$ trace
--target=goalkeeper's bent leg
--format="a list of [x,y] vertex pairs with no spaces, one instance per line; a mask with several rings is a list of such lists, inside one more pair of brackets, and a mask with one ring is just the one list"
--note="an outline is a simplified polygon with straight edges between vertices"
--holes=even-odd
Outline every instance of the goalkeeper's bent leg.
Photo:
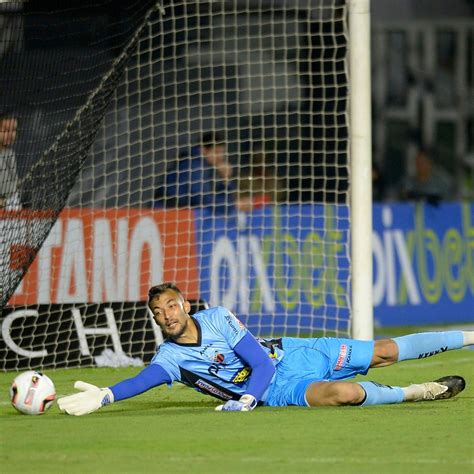
[[404,390],[400,387],[394,387],[377,383],[372,381],[357,382],[357,384],[361,386],[365,392],[365,397],[360,406],[372,405],[389,404],[402,403],[405,399]]
[[307,388],[305,394],[305,400],[307,407],[355,405],[364,406],[373,405],[396,404],[404,402],[429,401],[451,398],[463,391],[466,384],[464,379],[459,376],[446,376],[437,380],[420,384],[413,384],[406,387],[389,386],[372,381],[351,382],[341,381],[321,381],[311,383]]
[[391,404],[405,402],[405,394],[402,388],[379,384],[371,381],[355,382],[339,381],[335,382],[331,381],[313,382],[307,388],[305,398],[307,405],[312,407],[321,406],[369,405]]
[[363,389],[366,395],[360,406],[370,405],[389,404],[408,402],[412,402],[442,400],[454,397],[464,390],[466,383],[463,377],[454,375],[456,376],[446,376],[434,381],[417,384],[413,384],[406,387],[395,387],[379,384],[375,382],[357,382]]

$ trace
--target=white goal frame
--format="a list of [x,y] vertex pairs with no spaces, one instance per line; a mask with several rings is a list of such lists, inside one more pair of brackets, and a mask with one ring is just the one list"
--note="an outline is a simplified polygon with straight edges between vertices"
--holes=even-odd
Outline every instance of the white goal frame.
[[349,0],[349,49],[350,103],[349,111],[350,149],[350,185],[352,288],[352,335],[354,339],[373,340],[373,306],[372,283],[373,274],[372,263],[372,163],[371,114],[370,5],[370,0]]

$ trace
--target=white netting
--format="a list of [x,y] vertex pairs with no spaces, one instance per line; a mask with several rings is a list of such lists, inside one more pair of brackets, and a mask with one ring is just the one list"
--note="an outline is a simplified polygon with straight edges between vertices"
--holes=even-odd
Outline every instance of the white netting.
[[[165,16],[156,10],[140,34],[137,52],[131,56],[100,127],[78,130],[74,138],[97,133],[90,153],[64,208],[15,294],[3,312],[0,346],[4,367],[84,365],[148,361],[161,337],[146,311],[147,287],[162,281],[175,281],[190,299],[228,306],[258,335],[349,334],[349,280],[348,135],[347,111],[348,101],[346,6],[344,1],[233,1],[223,2],[176,2],[164,4]],[[24,215],[24,211],[0,211],[3,225],[12,221],[32,229],[52,223],[49,214]],[[225,145],[225,161],[218,172],[208,163],[219,158],[221,144]],[[133,31],[125,20],[120,31],[129,41],[140,26],[137,20]],[[17,269],[23,268],[28,251],[19,247],[16,260]],[[70,171],[58,155],[56,176]],[[96,54],[97,70],[110,64]],[[60,107],[52,97],[46,108]],[[82,70],[77,68],[76,81],[81,81]],[[1,269],[3,279],[10,270]]]

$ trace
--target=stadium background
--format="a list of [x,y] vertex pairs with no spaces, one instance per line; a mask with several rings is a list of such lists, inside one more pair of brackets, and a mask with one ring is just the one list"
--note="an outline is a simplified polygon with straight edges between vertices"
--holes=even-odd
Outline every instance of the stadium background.
[[[416,146],[429,139],[437,160],[459,180],[456,198],[462,197],[462,184],[467,174],[472,177],[473,132],[472,103],[472,32],[469,28],[473,15],[472,0],[456,0],[447,7],[444,1],[399,1],[396,7],[389,1],[381,0],[371,4],[372,38],[372,66],[374,159],[383,169],[389,199],[398,196],[393,188],[406,171],[411,169]],[[273,139],[278,127],[292,122],[292,116],[282,110],[287,101],[296,108],[302,99],[305,85],[310,83],[318,93],[320,84],[311,84],[310,64],[313,59],[321,69],[318,58],[300,58],[299,83],[292,74],[285,77],[293,91],[289,97],[281,92],[282,104],[268,104],[264,116],[252,113],[253,121],[249,127],[215,120],[249,120],[252,111],[247,98],[236,98],[235,70],[215,73],[199,70],[206,58],[179,57],[181,62],[187,62],[191,102],[196,118],[174,116],[172,85],[176,79],[176,70],[171,63],[168,70],[158,61],[162,53],[168,58],[183,51],[173,51],[166,41],[190,41],[188,56],[196,55],[192,36],[184,38],[184,26],[165,19],[162,32],[156,32],[157,44],[153,44],[156,63],[152,72],[157,84],[165,89],[152,110],[159,118],[153,125],[165,122],[168,129],[153,130],[150,120],[149,90],[138,78],[130,77],[126,89],[118,92],[117,110],[108,110],[104,136],[96,139],[93,150],[96,177],[101,166],[107,168],[113,160],[103,142],[115,139],[118,152],[118,173],[103,173],[111,181],[98,183],[88,179],[87,172],[93,178],[91,169],[84,171],[80,188],[76,187],[67,203],[72,206],[153,206],[156,183],[167,157],[175,157],[184,146],[197,142],[203,130],[225,127],[232,133],[266,133],[265,139]],[[6,47],[2,54],[3,62],[0,78],[3,86],[0,97],[2,108],[11,108],[22,116],[23,125],[32,135],[16,144],[20,175],[26,174],[26,156],[32,153],[28,143],[41,141],[58,133],[61,125],[69,121],[76,105],[80,105],[100,70],[107,71],[115,52],[114,48],[136,25],[138,16],[128,15],[127,2],[115,1],[113,11],[108,10],[107,2],[101,7],[88,8],[88,2],[70,2],[70,8],[61,13],[61,21],[42,13],[56,4],[50,0],[38,6],[33,2],[26,2],[27,24],[18,29],[14,24],[5,34],[5,42],[21,49],[21,61],[9,54]],[[290,201],[321,201],[321,184],[302,177],[315,175],[310,163],[295,163],[291,168],[283,159],[278,170],[292,181]],[[229,137],[230,155],[244,167],[251,152],[242,145],[236,150],[237,139],[243,143],[248,136],[234,137]],[[81,82],[65,76],[62,51],[74,51],[65,58],[74,58],[81,67]],[[298,115],[299,126],[290,127],[289,139],[310,136],[309,125],[317,129],[319,124],[312,124],[307,114],[305,124]],[[124,133],[109,137],[112,120],[132,123],[132,137]],[[93,56],[88,55],[86,45],[102,36],[107,38],[95,45]],[[275,46],[291,50],[292,44],[278,44],[282,39],[277,36]],[[54,94],[67,101],[59,107],[53,102]],[[427,72],[422,61],[427,54],[432,67]],[[185,13],[180,2],[176,2],[175,15]],[[62,119],[51,120],[52,112],[65,114]],[[324,200],[338,200],[325,189]],[[151,145],[167,154],[158,156],[150,149]],[[145,71],[133,67],[126,73],[132,75]],[[337,171],[329,167],[325,172],[330,179]],[[222,77],[223,84],[212,83],[211,77]],[[236,110],[238,100],[248,104]],[[206,22],[206,12],[200,12],[201,21]],[[282,142],[276,145],[285,150],[286,144]],[[181,28],[172,36],[171,28]],[[15,85],[11,78],[22,78]],[[317,73],[312,80],[321,80]],[[332,186],[329,178],[325,186]],[[84,28],[84,17],[89,25]]]
[[[21,354],[41,364],[40,353],[51,359],[51,351],[34,349],[49,344],[53,321],[46,332],[32,322],[63,311],[66,326],[80,331],[68,305],[81,308],[82,314],[102,313],[91,325],[108,325],[103,309],[115,304],[114,316],[128,336],[120,343],[128,348],[134,314],[122,316],[119,303],[143,306],[149,281],[176,280],[190,298],[199,298],[231,308],[258,334],[350,333],[348,229],[347,191],[348,187],[344,85],[339,93],[331,75],[345,49],[341,22],[308,21],[314,44],[301,47],[302,31],[283,35],[267,16],[258,17],[253,27],[272,37],[271,48],[285,50],[285,61],[259,65],[256,71],[243,71],[244,63],[215,62],[217,52],[206,43],[220,40],[214,7],[177,2],[163,5],[172,10],[151,28],[151,38],[129,64],[111,107],[104,108],[108,91],[92,103],[89,114],[70,130],[62,131],[113,64],[115,56],[142,19],[149,3],[145,1],[133,15],[127,2],[75,3],[53,15],[42,14],[55,3],[26,3],[23,23],[10,24],[0,73],[2,108],[12,108],[20,119],[19,138],[15,146],[19,176],[25,180],[23,200],[34,213],[15,216],[16,236],[10,242],[10,272],[19,278],[26,266],[23,240],[31,239],[30,223],[47,229],[52,219],[42,208],[62,209],[62,196],[69,196],[65,208],[3,313],[1,349],[5,362]],[[465,18],[473,13],[472,1],[457,1],[445,12],[442,2],[406,2],[394,9],[390,2],[374,2],[372,14],[372,39],[374,158],[384,174],[385,200],[374,204],[374,288],[376,326],[472,322],[474,282],[474,209],[468,186],[472,185],[473,109],[460,105],[473,103],[473,32]],[[167,166],[186,147],[198,142],[202,129],[227,129],[229,159],[241,169],[250,166],[253,142],[272,142],[275,169],[289,191],[282,205],[224,218],[196,210],[153,211],[155,193],[162,185]],[[416,148],[431,142],[435,158],[458,182],[452,203],[397,203],[397,189],[404,174],[412,168]],[[276,19],[297,28],[298,8],[280,12],[276,1]],[[274,90],[271,98],[259,97],[259,89],[238,84],[241,76]],[[85,136],[93,137],[102,115],[106,116],[89,154]],[[49,192],[34,182],[59,176]],[[98,352],[111,341],[105,333],[92,352]],[[127,225],[128,236],[121,239],[118,222]],[[438,88],[438,67],[444,71],[444,83]],[[331,114],[319,115],[317,109],[322,102]],[[80,80],[76,81],[72,60],[80,70]],[[422,56],[433,69],[423,72]],[[186,82],[179,82],[179,70],[186,71]],[[141,325],[150,325],[142,308]],[[35,165],[46,148],[46,159]],[[81,356],[88,356],[88,350],[81,346]]]
[[[376,372],[373,379],[385,384],[404,386],[458,372],[469,381],[464,393],[452,400],[423,404],[307,410],[293,407],[222,416],[212,410],[217,403],[183,387],[161,387],[81,419],[60,414],[56,406],[45,417],[22,417],[11,408],[7,393],[14,372],[0,372],[0,452],[3,472],[473,473],[473,350],[454,351],[427,360],[407,362]],[[472,34],[473,1],[373,0],[374,158],[382,164],[388,183],[396,183],[406,164],[410,165],[418,137],[412,135],[413,124],[428,123],[423,129],[428,138],[435,130],[436,146],[446,167],[457,176],[459,193],[463,179],[470,176],[464,157],[472,153]],[[376,337],[394,336],[454,324],[458,327],[473,327],[473,198],[460,202],[460,195],[439,206],[394,202],[393,199],[374,204],[374,244]],[[43,365],[56,384],[58,397],[70,393],[75,380],[84,380],[102,387],[136,374],[137,368],[51,368],[94,364],[94,349],[121,349],[128,354],[152,354],[157,343],[146,318],[130,324],[137,310],[136,301],[124,302],[146,291],[146,279],[122,288],[118,276],[101,289],[121,301],[106,304],[94,303],[99,287],[85,278],[86,270],[68,267],[76,282],[69,292],[59,293],[58,276],[42,279],[41,269],[36,261],[10,302],[38,312],[11,319],[11,308],[2,314],[3,329],[8,321],[12,342],[19,342],[24,354],[0,354],[7,370],[23,369],[19,361]],[[19,173],[27,175],[28,154],[40,154],[29,142],[45,148],[45,142],[71,117],[65,111],[83,102],[88,87],[95,81],[86,73],[93,58],[106,70],[111,60],[108,46],[121,42],[116,20],[130,18],[130,33],[137,17],[128,16],[126,2],[114,1],[114,12],[100,12],[91,19],[89,4],[99,5],[100,1],[27,2],[32,12],[39,4],[71,10],[61,22],[53,24],[47,14],[28,26],[36,31],[25,62],[0,66],[2,105],[12,101],[33,135],[18,141]],[[75,245],[76,263],[93,248],[93,229],[125,217],[131,229],[144,220],[148,227],[154,222],[164,242],[168,236],[159,225],[167,222],[151,209],[155,176],[161,176],[161,162],[148,146],[146,126],[139,133],[140,115],[133,105],[137,94],[108,115],[109,125],[93,146],[96,167],[108,170],[107,142],[115,142],[120,165],[103,174],[114,179],[97,183],[84,179],[70,196],[69,207],[59,218],[49,237],[50,258],[57,261]],[[400,74],[408,57],[412,66],[426,50],[407,48],[415,40],[438,30],[449,58],[459,58],[465,80],[449,82],[458,97],[450,107],[432,108],[438,74],[433,74],[430,81],[423,80],[423,70],[413,70],[417,74]],[[289,249],[288,262],[293,265],[298,249],[292,246],[292,230],[282,221],[282,214],[260,211],[250,218],[267,232],[269,221],[275,231],[268,240]],[[47,91],[61,91],[61,48],[74,53],[84,72],[65,93],[64,104],[51,103]],[[80,41],[84,34],[102,38],[110,20],[113,32],[109,44],[93,56],[81,55]],[[194,218],[198,226],[210,222],[186,210],[173,211],[182,217],[181,244],[186,250],[194,237],[204,237],[189,229]],[[284,205],[319,207],[313,202],[312,181],[297,187],[290,203]],[[170,134],[184,141],[158,144],[171,155],[182,145],[197,138],[201,123],[188,136],[172,129]],[[250,284],[248,304],[270,307],[273,300]],[[114,119],[125,124],[132,117],[132,141],[128,129],[108,137]],[[450,41],[470,24],[471,35],[466,49]],[[273,294],[275,304],[293,308],[291,291]],[[232,233],[232,247],[253,242],[243,229]],[[204,294],[212,299],[208,287],[198,288],[197,277],[191,276],[190,295]],[[138,339],[118,339],[111,328],[114,321],[119,332],[139,334]],[[410,97],[423,97],[426,108],[403,102],[406,91]],[[336,257],[345,227],[338,227],[331,256]],[[36,323],[39,315],[48,315],[48,338],[45,338],[45,325]],[[25,264],[21,251],[13,255],[18,270]],[[4,77],[12,72],[19,80],[13,88]],[[55,34],[74,39],[60,44],[53,40]],[[337,284],[330,288],[329,298],[340,296]],[[392,326],[417,321],[430,326]],[[45,56],[57,58],[47,69],[43,60]],[[53,123],[51,117],[63,109],[64,117]],[[69,235],[77,237],[82,224],[83,240],[65,239]],[[136,242],[143,241],[141,224],[135,234]],[[386,87],[390,82],[391,102],[386,102]],[[47,354],[30,358],[31,352],[46,350]],[[33,78],[27,64],[34,70],[46,70]],[[317,235],[305,243],[317,248]],[[134,210],[128,206],[146,203],[145,209]],[[87,330],[101,329],[109,332],[95,335]],[[383,48],[393,49],[394,62]],[[98,268],[103,272],[107,263],[105,257]],[[192,260],[185,262],[185,268],[194,269]],[[278,119],[270,118],[269,130]],[[87,18],[87,34],[81,24]],[[139,163],[130,163],[131,154]],[[41,205],[41,195],[33,199]],[[21,105],[31,101],[35,107]],[[171,128],[177,123],[170,117]]]

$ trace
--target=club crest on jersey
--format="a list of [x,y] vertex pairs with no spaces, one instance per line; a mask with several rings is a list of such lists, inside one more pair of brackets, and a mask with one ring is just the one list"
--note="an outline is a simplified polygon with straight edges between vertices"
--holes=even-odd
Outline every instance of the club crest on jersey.
[[217,363],[220,364],[224,362],[225,356],[217,351],[215,351],[213,356],[212,360]]

